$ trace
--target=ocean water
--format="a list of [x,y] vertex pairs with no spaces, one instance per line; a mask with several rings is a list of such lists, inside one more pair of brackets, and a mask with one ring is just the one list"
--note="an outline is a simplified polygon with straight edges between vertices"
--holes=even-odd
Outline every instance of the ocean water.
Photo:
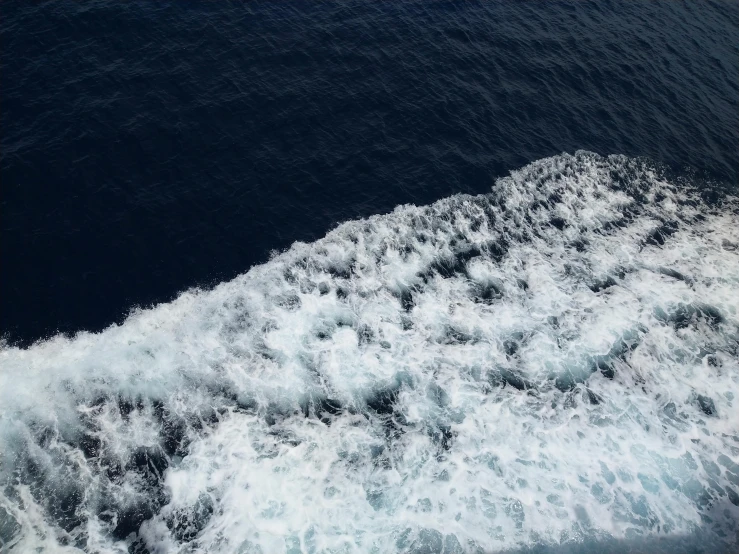
[[5,3],[0,7],[2,241],[0,272],[0,552],[195,553],[734,552],[739,544],[739,325],[739,5],[732,2],[678,3],[238,3]]

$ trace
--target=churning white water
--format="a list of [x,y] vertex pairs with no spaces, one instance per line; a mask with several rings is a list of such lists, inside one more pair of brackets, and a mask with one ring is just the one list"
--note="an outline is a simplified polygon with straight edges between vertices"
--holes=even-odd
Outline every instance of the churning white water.
[[701,534],[712,548],[731,550],[739,534],[739,203],[730,197],[707,205],[686,179],[671,183],[642,161],[582,152],[540,160],[496,182],[490,195],[450,197],[427,207],[401,206],[388,215],[345,223],[314,244],[297,244],[267,263],[209,291],[189,291],[171,303],[133,313],[124,323],[97,334],[55,337],[24,350],[6,345],[0,352],[0,550],[24,552],[383,553],[489,552],[548,545]]

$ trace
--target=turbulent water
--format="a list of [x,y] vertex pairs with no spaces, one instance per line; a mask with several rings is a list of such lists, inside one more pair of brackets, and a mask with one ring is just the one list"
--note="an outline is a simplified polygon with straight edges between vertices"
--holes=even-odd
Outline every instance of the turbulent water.
[[700,195],[687,176],[669,178],[645,161],[582,152],[540,160],[497,181],[488,195],[450,197],[427,207],[400,206],[392,214],[344,223],[314,244],[297,243],[269,262],[211,290],[193,290],[98,333],[52,338],[26,349],[4,346],[0,357],[0,549],[21,552],[206,552],[213,553],[486,552],[546,545],[696,536],[712,551],[729,550],[739,538],[739,206],[732,197]]

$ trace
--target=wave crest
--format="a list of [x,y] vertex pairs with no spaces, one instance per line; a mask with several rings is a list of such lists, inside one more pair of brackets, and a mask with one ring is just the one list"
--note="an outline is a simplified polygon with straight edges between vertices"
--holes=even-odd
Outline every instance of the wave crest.
[[736,543],[739,517],[739,362],[739,230],[735,198],[708,206],[688,183],[671,182],[644,161],[580,152],[538,161],[497,181],[489,195],[450,197],[427,207],[401,206],[391,214],[345,223],[314,244],[298,243],[269,262],[209,291],[191,290],[170,303],[132,314],[123,325],[70,338],[59,336],[25,349],[5,347],[0,353],[0,546],[111,552],[461,552],[615,537],[688,534],[702,527],[717,545]]

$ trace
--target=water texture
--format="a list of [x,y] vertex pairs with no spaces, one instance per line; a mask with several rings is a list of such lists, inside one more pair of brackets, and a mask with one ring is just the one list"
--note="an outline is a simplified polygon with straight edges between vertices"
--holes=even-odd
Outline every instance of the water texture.
[[28,2],[5,0],[0,9],[0,552],[178,553],[438,553],[735,552],[739,544],[739,127],[739,5],[735,2],[334,2],[330,3]]
[[688,181],[668,182],[642,161],[582,152],[540,160],[498,181],[487,196],[454,196],[427,207],[401,206],[391,214],[345,223],[314,244],[296,243],[289,251],[210,291],[190,291],[171,303],[135,313],[121,326],[0,352],[0,423],[3,541],[23,552],[59,544],[100,552],[485,552],[528,546],[705,534],[700,544],[710,552],[729,551],[739,538],[739,296],[739,206],[733,197],[708,205]]
[[401,203],[424,205],[456,193],[487,193],[495,179],[540,158],[580,150],[648,157],[680,170],[686,165],[734,188],[739,180],[739,6],[737,2],[265,2],[37,2],[4,0],[0,6],[0,170],[2,175],[0,233],[0,329],[8,339],[26,344],[60,331],[98,330],[124,318],[130,307],[170,300],[193,285],[211,286],[234,277],[298,240],[315,241],[339,222],[388,212]]

